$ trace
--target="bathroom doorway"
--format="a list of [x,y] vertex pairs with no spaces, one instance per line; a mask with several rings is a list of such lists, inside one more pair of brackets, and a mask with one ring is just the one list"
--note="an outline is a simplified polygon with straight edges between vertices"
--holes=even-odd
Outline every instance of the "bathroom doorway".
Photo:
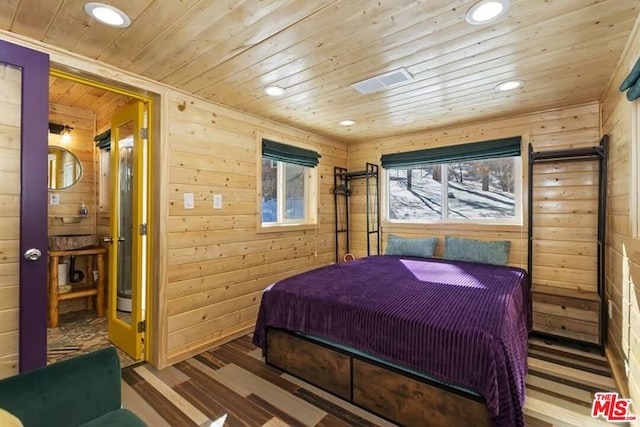
[[[48,228],[50,244],[69,239],[70,249],[56,247],[57,265],[49,268],[57,283],[49,283],[48,364],[110,345],[118,347],[123,366],[145,359],[145,339],[149,334],[147,319],[149,243],[149,167],[151,136],[147,130],[152,121],[153,99],[141,94],[56,70],[51,70],[49,89],[50,154]],[[58,301],[57,313],[53,313],[51,307],[53,298]]]

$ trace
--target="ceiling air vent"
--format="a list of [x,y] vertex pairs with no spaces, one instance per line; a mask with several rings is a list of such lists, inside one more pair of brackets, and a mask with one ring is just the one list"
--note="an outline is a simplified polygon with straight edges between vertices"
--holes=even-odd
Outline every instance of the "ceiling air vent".
[[400,83],[413,80],[413,78],[406,69],[402,68],[362,81],[352,84],[351,86],[362,94],[369,94]]

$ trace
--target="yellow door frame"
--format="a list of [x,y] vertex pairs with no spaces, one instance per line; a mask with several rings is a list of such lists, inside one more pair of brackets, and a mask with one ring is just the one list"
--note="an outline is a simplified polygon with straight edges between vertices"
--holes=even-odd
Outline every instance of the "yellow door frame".
[[153,258],[153,232],[154,228],[153,219],[153,191],[151,191],[152,186],[154,149],[153,143],[154,116],[154,98],[150,96],[144,95],[106,83],[99,82],[86,77],[76,75],[62,70],[50,68],[50,76],[69,80],[74,82],[101,89],[122,95],[127,96],[147,104],[147,130],[147,139],[148,143],[147,160],[147,244],[146,275],[145,279],[146,283],[145,310],[144,355],[144,360],[148,361],[151,360],[151,352],[154,329],[154,325],[152,323],[153,315],[152,311],[154,306],[152,303],[154,296],[154,290],[152,285],[151,268],[151,262]]

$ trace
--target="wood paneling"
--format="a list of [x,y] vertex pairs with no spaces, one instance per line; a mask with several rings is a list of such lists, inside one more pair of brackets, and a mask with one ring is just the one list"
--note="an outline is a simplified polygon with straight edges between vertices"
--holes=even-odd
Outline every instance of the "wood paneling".
[[609,319],[607,352],[612,362],[613,371],[622,391],[635,401],[640,401],[640,347],[638,343],[640,334],[640,238],[633,224],[640,222],[640,215],[635,204],[637,200],[637,186],[638,176],[632,176],[632,166],[640,167],[637,148],[640,144],[640,122],[637,102],[630,103],[617,88],[640,56],[640,20],[638,20],[616,69],[612,74],[602,100],[603,132],[610,135],[610,147],[609,172],[607,190],[608,205],[606,255],[606,296],[612,306],[611,321]]
[[[351,144],[349,148],[349,167],[353,170],[360,170],[366,162],[379,163],[381,155],[511,136],[523,135],[523,179],[522,186],[523,208],[523,223],[526,219],[527,160],[526,145],[530,140],[536,150],[598,145],[599,113],[598,104],[587,104],[564,109],[558,109],[506,119],[496,120],[391,138],[375,139],[371,141]],[[537,249],[549,248],[552,253],[563,253],[567,255],[580,255],[595,259],[595,249],[590,243],[595,241],[595,231],[581,231],[581,227],[587,228],[595,219],[595,215],[575,215],[574,213],[596,212],[595,200],[598,194],[591,184],[593,167],[585,162],[571,165],[543,165],[536,170],[534,192],[544,188],[544,194],[539,200],[534,198],[534,209],[536,232],[548,237],[535,242]],[[385,245],[387,233],[392,233],[415,237],[428,235],[440,237],[436,255],[442,255],[444,247],[444,235],[453,235],[482,240],[511,240],[509,261],[510,265],[526,268],[527,260],[527,226],[479,224],[436,224],[416,225],[385,222],[386,213],[383,212],[383,250]],[[361,188],[355,186],[352,198],[352,216],[351,251],[358,256],[366,256],[366,241],[364,237],[364,208],[355,202],[362,193]],[[542,265],[561,271],[575,268],[566,257],[545,257]],[[558,240],[566,235],[576,236],[570,248]],[[589,271],[594,269],[586,258],[579,263]],[[381,180],[381,194],[384,199],[386,182]],[[584,135],[579,138],[573,138],[577,134]],[[563,279],[570,283],[573,279]],[[569,204],[563,205],[568,198]]]
[[[333,204],[320,203],[318,210],[320,222],[315,229],[304,231],[287,231],[277,230],[267,233],[256,233],[256,182],[256,143],[259,132],[281,135],[282,142],[301,141],[315,148],[322,156],[318,167],[320,188],[329,188],[334,176],[321,172],[346,165],[346,147],[341,144],[177,94],[171,98],[168,169],[169,190],[167,228],[169,279],[166,291],[168,323],[167,328],[168,359],[178,361],[252,326],[254,322],[263,289],[274,281],[330,262],[333,258]],[[183,193],[194,193],[195,207],[187,210],[183,208]],[[213,210],[213,194],[222,194],[223,208]],[[184,100],[186,107],[182,112],[178,107]]]
[[[600,302],[597,285],[597,262],[598,190],[599,186],[597,160],[567,162],[547,162],[533,165],[533,274],[532,279],[534,288],[533,301],[533,330],[562,337],[600,344]],[[558,254],[557,245],[574,248],[572,252]],[[549,248],[548,243],[556,241],[556,245]],[[537,246],[538,239],[545,243]],[[588,251],[579,251],[584,246]]]
[[[639,11],[635,0],[603,0],[596,2],[568,0],[554,2],[512,1],[508,13],[492,25],[478,26],[466,24],[463,14],[477,1],[462,0],[453,5],[447,0],[423,2],[347,0],[327,0],[308,2],[285,0],[210,1],[206,0],[111,2],[132,17],[132,25],[126,29],[105,28],[88,17],[76,2],[57,0],[11,0],[0,5],[0,28],[105,62],[220,103],[331,138],[357,141],[415,132],[599,100]],[[349,85],[404,66],[415,80],[362,96]],[[510,93],[498,93],[493,89],[499,82],[516,78],[526,81],[523,89]],[[288,89],[282,98],[266,98],[262,87],[273,83]],[[94,90],[71,90],[69,96],[83,102],[97,98]],[[336,123],[346,118],[358,120],[358,125],[346,129]]]
[[0,199],[3,207],[14,204],[14,208],[0,209],[0,379],[15,374],[18,370],[18,349],[19,265],[20,214],[18,209],[20,196],[21,134],[22,73],[20,69],[0,63],[0,172],[2,179],[0,186]]

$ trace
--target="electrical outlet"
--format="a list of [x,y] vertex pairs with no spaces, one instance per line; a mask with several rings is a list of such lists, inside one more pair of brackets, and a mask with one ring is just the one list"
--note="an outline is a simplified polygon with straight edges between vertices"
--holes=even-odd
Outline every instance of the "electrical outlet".
[[60,197],[58,193],[51,193],[49,196],[49,204],[52,205],[59,205],[60,203]]
[[609,298],[608,303],[608,315],[609,319],[612,319],[612,302]]

